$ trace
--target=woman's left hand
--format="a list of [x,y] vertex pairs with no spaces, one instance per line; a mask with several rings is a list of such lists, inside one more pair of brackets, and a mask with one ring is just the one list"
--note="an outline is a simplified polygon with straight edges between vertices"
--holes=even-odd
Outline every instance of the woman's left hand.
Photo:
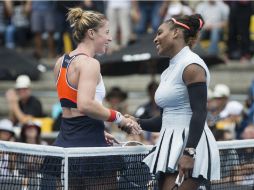
[[179,178],[181,181],[182,177],[183,177],[187,179],[187,178],[191,177],[193,168],[194,166],[194,158],[193,158],[190,156],[186,155],[182,155],[180,159],[178,164],[179,172]]
[[107,143],[108,144],[112,146],[114,143],[119,144],[121,143],[112,135],[104,131],[105,137],[105,139]]

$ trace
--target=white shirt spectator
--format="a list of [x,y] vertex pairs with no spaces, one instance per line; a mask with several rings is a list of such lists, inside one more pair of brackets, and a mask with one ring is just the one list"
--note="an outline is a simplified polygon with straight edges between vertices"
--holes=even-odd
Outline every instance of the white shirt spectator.
[[167,12],[165,16],[164,20],[167,20],[175,16],[180,15],[191,15],[192,13],[192,12],[191,8],[185,5],[184,5],[180,2],[170,2],[169,6],[168,7]]
[[213,25],[216,23],[224,22],[228,20],[229,13],[229,9],[228,5],[227,5],[221,1],[204,1],[206,2],[202,2],[197,5],[196,12],[197,13],[201,14],[204,20],[205,20],[205,24],[209,25]]

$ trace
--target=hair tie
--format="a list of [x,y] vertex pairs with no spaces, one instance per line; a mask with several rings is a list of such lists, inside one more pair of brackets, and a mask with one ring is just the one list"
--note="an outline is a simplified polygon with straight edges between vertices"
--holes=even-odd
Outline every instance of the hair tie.
[[201,29],[203,25],[203,23],[202,19],[199,18],[200,25],[199,29]]

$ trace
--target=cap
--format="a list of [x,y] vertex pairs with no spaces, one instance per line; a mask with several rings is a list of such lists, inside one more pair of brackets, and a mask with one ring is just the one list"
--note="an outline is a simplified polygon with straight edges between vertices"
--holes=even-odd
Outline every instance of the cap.
[[208,89],[207,94],[207,99],[209,100],[213,98],[213,93],[211,89]]
[[241,115],[241,114],[243,110],[243,105],[237,101],[231,101],[228,103],[227,104],[224,110],[220,113],[220,117],[223,118],[227,117],[231,115],[236,115],[234,116],[240,115]]
[[36,120],[32,120],[34,121],[29,121],[22,126],[21,133],[24,133],[25,130],[29,128],[36,128],[38,131],[39,134],[41,131],[41,122],[40,122]]
[[213,98],[218,98],[229,97],[230,95],[230,90],[228,86],[224,84],[218,84],[214,87]]
[[2,119],[1,121],[0,119],[0,130],[7,131],[11,133],[12,133],[13,136],[15,134],[14,131],[13,123],[9,120],[7,119]]
[[31,82],[30,78],[26,75],[21,75],[17,77],[16,81],[15,88],[19,89],[20,88],[29,88],[31,84]]

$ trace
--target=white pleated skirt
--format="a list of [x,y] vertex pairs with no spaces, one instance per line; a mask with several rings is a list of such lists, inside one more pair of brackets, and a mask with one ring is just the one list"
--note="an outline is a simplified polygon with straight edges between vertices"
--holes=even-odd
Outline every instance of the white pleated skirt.
[[[186,144],[188,138],[189,128],[186,124],[182,125],[181,126],[181,122],[175,125],[165,124],[165,120],[163,123],[162,128],[160,132],[160,136],[154,149],[148,155],[143,161],[150,168],[150,172],[156,174],[159,172],[168,173],[173,173],[178,171],[178,161],[182,154]],[[212,133],[206,124],[200,140],[196,148],[196,156],[193,171],[191,176],[195,178],[202,177],[210,181],[220,179],[220,160],[218,147],[214,137]]]

